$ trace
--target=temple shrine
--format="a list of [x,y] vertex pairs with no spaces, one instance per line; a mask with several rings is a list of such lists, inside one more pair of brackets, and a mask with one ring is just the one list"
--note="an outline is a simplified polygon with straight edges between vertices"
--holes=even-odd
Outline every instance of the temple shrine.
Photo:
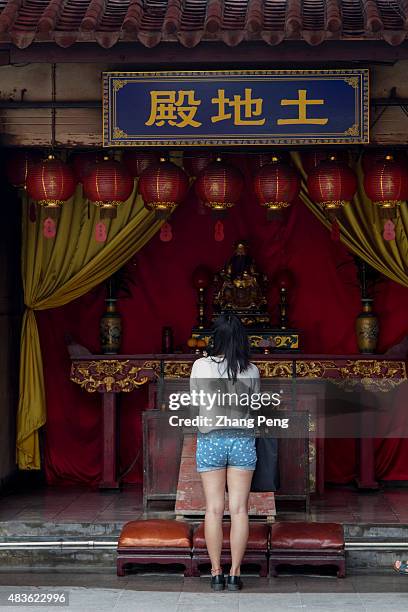
[[[280,409],[261,412],[275,419],[267,433],[276,443],[273,490],[252,490],[249,499],[250,535],[246,563],[258,567],[260,577],[276,577],[282,565],[334,565],[338,579],[375,561],[383,571],[397,558],[406,558],[408,457],[407,384],[408,332],[408,83],[407,2],[363,1],[133,1],[0,1],[0,143],[3,234],[0,249],[0,416],[0,564],[3,570],[74,568],[86,572],[88,562],[122,577],[134,565],[182,563],[186,577],[198,576],[209,561],[202,524],[205,508],[202,484],[195,464],[196,432],[186,426],[172,427],[170,397],[188,393],[191,369],[196,359],[212,354],[214,321],[222,314],[236,314],[247,330],[253,363],[260,371],[262,391],[281,395]],[[226,488],[225,534],[229,527],[229,502]],[[229,551],[224,541],[223,562],[228,563]]]

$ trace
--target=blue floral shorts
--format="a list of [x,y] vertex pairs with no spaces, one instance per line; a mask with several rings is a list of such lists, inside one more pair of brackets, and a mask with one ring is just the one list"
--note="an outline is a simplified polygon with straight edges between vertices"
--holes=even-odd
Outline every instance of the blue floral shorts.
[[197,467],[197,471],[201,472],[226,468],[231,467],[248,470],[255,470],[257,458],[255,443],[255,436],[239,430],[235,431],[227,430],[213,430],[207,433],[197,432],[197,438],[196,461]]

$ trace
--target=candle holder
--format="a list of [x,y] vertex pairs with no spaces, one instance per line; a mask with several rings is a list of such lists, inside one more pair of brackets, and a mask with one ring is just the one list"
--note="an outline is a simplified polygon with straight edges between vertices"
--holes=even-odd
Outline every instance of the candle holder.
[[286,288],[281,287],[280,290],[280,301],[279,305],[280,315],[280,328],[283,330],[287,329],[288,322],[287,309],[288,304],[287,297],[287,292]]
[[197,291],[197,325],[196,329],[203,330],[206,326],[207,319],[206,314],[206,291],[210,284],[212,276],[207,267],[203,266],[199,266],[193,271],[192,281],[193,285]]
[[290,270],[283,268],[278,272],[276,277],[276,281],[279,288],[279,294],[280,298],[279,303],[279,310],[280,314],[279,321],[280,329],[285,330],[288,328],[288,293],[293,286],[294,282],[293,276]]

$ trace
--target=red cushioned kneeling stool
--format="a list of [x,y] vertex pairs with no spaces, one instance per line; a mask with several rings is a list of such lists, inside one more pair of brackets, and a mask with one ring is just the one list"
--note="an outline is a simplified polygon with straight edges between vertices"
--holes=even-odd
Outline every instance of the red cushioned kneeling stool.
[[271,536],[269,560],[270,573],[277,577],[277,567],[282,564],[289,565],[311,565],[316,566],[333,565],[338,568],[337,577],[345,577],[345,554],[343,525],[335,523],[301,522],[278,522],[271,527]]
[[[247,546],[242,563],[255,564],[259,566],[259,575],[265,578],[268,574],[267,560],[268,556],[269,532],[269,525],[261,523],[250,523],[249,530],[249,536]],[[200,576],[199,565],[210,562],[210,560],[206,546],[204,534],[204,523],[201,523],[194,533],[193,540],[192,576]],[[230,544],[229,540],[230,530],[230,522],[223,522],[223,541],[221,555],[221,564],[227,563],[231,563]]]
[[154,519],[150,520],[137,520],[126,523],[123,527],[119,538],[117,550],[117,576],[125,576],[125,566],[133,563],[142,564],[156,563],[165,564],[182,564],[185,568],[184,576],[191,576],[192,567],[191,550],[192,543],[191,534],[191,528],[188,523],[176,520]]

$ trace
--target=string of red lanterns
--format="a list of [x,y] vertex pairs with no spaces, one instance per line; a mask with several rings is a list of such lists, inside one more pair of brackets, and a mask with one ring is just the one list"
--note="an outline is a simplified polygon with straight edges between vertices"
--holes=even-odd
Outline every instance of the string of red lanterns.
[[[244,187],[244,178],[239,168],[206,150],[183,153],[183,165],[187,173],[179,166],[159,156],[159,151],[127,150],[122,153],[122,161],[106,159],[101,151],[75,151],[71,156],[68,164],[52,155],[43,160],[37,150],[15,150],[7,155],[6,174],[11,184],[18,188],[26,188],[28,196],[45,209],[51,219],[57,217],[61,206],[73,196],[77,182],[82,183],[85,196],[101,209],[101,218],[115,216],[117,207],[129,198],[134,188],[134,179],[138,180],[138,190],[146,207],[167,223],[167,217],[186,197],[189,185],[189,175],[199,199],[219,217],[224,216],[227,210],[238,203]],[[333,155],[323,149],[301,153],[303,168],[307,175],[307,187],[311,200],[320,205],[329,218],[335,220],[340,209],[351,202],[357,189],[357,176],[347,164],[349,153],[342,150]],[[396,157],[386,154],[383,150],[367,149],[361,159],[364,172],[364,188],[368,198],[383,211],[383,216],[394,218],[401,203],[408,200],[408,163],[398,151]],[[296,199],[300,190],[300,177],[290,162],[288,151],[275,154],[264,152],[251,154],[247,168],[252,178],[253,189],[260,205],[266,208],[269,214],[289,207]],[[218,223],[218,231],[223,226]]]

